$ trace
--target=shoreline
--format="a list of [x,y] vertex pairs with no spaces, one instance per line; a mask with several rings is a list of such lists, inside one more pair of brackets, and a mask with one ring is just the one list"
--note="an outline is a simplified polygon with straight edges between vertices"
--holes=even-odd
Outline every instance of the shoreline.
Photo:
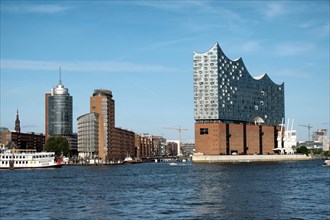
[[239,163],[260,162],[274,162],[295,161],[302,161],[315,159],[311,156],[303,155],[249,155],[209,155],[197,154],[199,153],[192,155],[192,162],[195,163]]

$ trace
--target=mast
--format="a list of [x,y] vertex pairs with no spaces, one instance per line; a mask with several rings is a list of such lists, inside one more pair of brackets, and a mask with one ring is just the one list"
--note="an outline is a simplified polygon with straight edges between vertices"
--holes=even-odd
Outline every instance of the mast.
[[59,67],[59,84],[61,85],[62,84],[61,77],[61,67]]

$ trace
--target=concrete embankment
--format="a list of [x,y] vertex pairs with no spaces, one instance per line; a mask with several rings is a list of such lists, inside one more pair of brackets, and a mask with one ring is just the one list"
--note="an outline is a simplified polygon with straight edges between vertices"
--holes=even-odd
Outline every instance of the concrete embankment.
[[310,156],[302,155],[208,155],[197,154],[193,155],[192,160],[195,163],[230,163],[251,162],[271,162],[290,161],[294,161],[309,160],[314,159]]

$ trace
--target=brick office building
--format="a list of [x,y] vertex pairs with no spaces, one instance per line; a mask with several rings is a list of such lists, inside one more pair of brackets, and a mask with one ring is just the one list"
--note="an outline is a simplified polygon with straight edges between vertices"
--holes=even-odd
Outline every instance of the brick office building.
[[112,91],[103,89],[95,89],[92,96],[90,98],[90,113],[81,116],[77,118],[78,128],[78,153],[80,157],[89,157],[87,158],[99,157],[103,162],[107,163],[113,161],[123,161],[127,155],[128,156],[135,157],[135,136],[134,132],[115,127],[115,102],[112,95]]
[[284,83],[277,85],[269,78],[267,74],[257,77],[251,77],[244,64],[242,59],[232,60],[228,59],[222,51],[217,42],[210,50],[204,53],[194,53],[194,91],[195,145],[195,152],[212,155],[221,154],[228,155],[233,153],[244,154],[269,154],[273,153],[273,149],[278,147],[278,133],[280,129],[279,125],[284,117]]
[[135,134],[135,157],[143,159],[147,159],[155,155],[150,155],[154,145],[152,135],[148,134]]

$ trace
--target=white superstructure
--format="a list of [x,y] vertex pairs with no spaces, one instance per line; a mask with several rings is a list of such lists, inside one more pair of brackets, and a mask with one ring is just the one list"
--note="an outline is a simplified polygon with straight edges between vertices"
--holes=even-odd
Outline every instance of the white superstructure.
[[[278,148],[274,149],[274,151],[279,151],[281,155],[282,154],[294,154],[294,150],[293,147],[296,146],[297,142],[296,137],[296,130],[293,130],[293,124],[294,120],[292,120],[291,129],[289,127],[290,123],[290,119],[288,119],[288,123],[287,128],[284,132],[283,129],[285,128],[283,123],[282,121],[280,133],[279,131],[278,134]],[[282,144],[282,137],[283,139],[283,147]]]
[[55,153],[53,152],[37,152],[33,151],[11,150],[4,150],[6,151],[0,153],[0,169],[12,169],[33,168],[40,168],[55,167],[59,167],[63,164],[55,162]]

